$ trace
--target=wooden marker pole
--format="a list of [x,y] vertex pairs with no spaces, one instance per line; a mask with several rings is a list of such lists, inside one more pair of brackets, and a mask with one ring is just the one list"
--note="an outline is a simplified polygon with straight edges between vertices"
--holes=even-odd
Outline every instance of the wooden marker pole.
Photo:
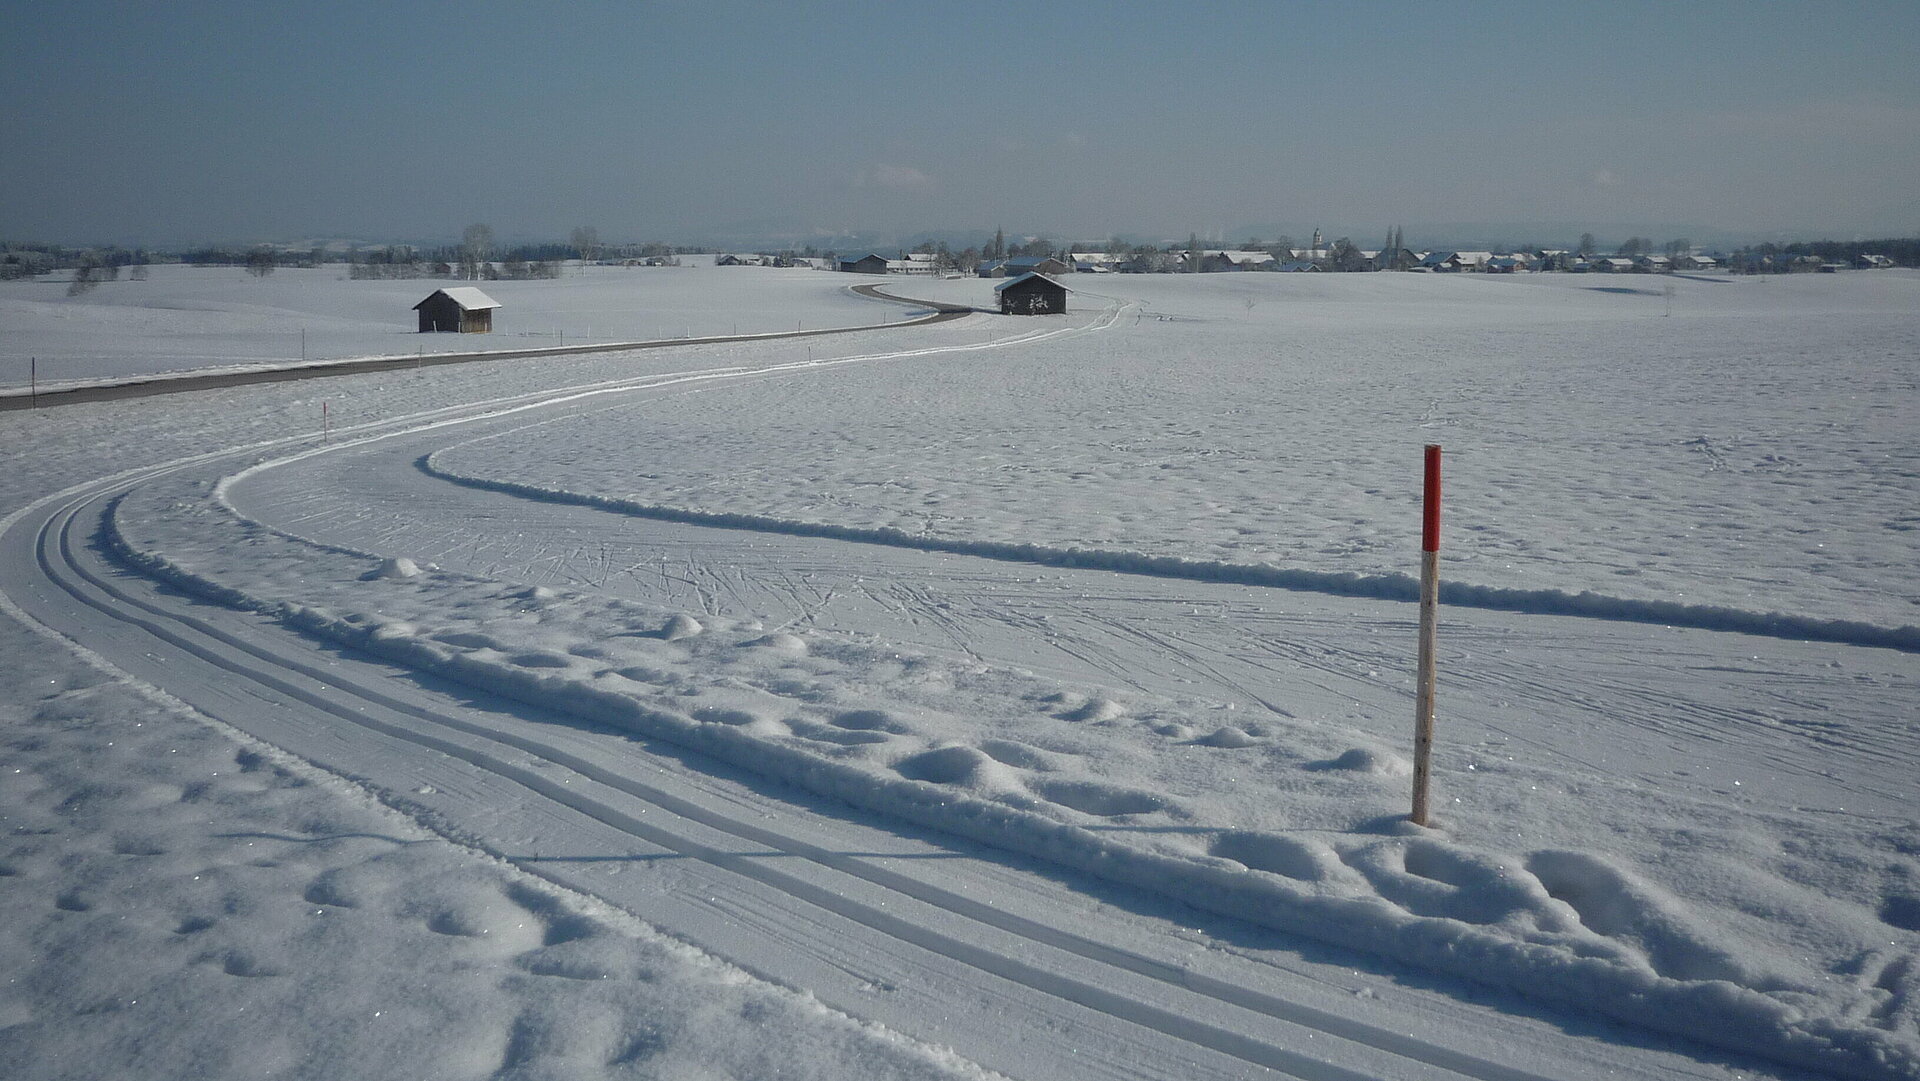
[[329,403],[324,400],[322,404],[323,424],[323,442],[330,442],[330,416]]
[[1441,493],[1441,446],[1428,444],[1425,448],[1425,473],[1423,499],[1423,535],[1416,708],[1415,751],[1411,821],[1423,827],[1429,825],[1432,744],[1433,738],[1438,586],[1438,561]]

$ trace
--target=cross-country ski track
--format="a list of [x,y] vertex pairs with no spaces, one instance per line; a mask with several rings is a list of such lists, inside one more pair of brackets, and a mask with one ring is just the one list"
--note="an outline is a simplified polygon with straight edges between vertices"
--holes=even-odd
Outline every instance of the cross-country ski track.
[[[438,831],[578,893],[594,896],[770,979],[1014,1077],[1171,1079],[1278,1075],[1306,1079],[1717,1076],[1725,1055],[1508,998],[1311,944],[1014,854],[866,815],[668,744],[509,699],[302,635],[272,616],[216,603],[136,570],[102,538],[117,499],[170,477],[231,478],[220,495],[241,515],[303,542],[430,561],[448,570],[600,592],[694,612],[763,612],[770,631],[860,632],[1069,680],[1171,694],[1203,689],[1260,705],[1266,673],[1303,668],[1328,694],[1394,710],[1400,691],[1355,675],[1397,661],[1404,643],[1380,640],[1408,620],[1405,604],[1064,568],[1026,568],[1002,560],[646,519],[452,484],[430,471],[435,450],[489,433],[616,404],[657,403],[765,380],[818,378],[845,365],[898,361],[897,352],[758,368],[702,368],[422,412],[338,432],[326,446],[307,436],[197,455],[80,485],[14,513],[0,539],[0,586],[9,608],[140,684],[378,794]],[[1452,615],[1446,631],[1462,741],[1508,740],[1546,758],[1580,756],[1582,740],[1503,727],[1500,718],[1519,706],[1628,730],[1651,761],[1700,736],[1713,711],[1673,709],[1702,665],[1738,663],[1737,635],[1686,629],[1657,639],[1599,619],[1477,611]],[[1866,743],[1853,748],[1848,786],[1864,813],[1897,813],[1909,785],[1908,765]],[[1777,676],[1749,681],[1755,699],[1786,693],[1849,646],[1775,641]],[[1758,731],[1725,753],[1781,777],[1773,798],[1791,806],[1799,761],[1786,734]],[[1559,673],[1499,658],[1523,622],[1526,636],[1560,642],[1570,657]],[[1031,339],[1098,332],[1120,313],[1115,303],[1085,321],[957,348],[1016,349]],[[1249,646],[1248,622],[1273,631]]]

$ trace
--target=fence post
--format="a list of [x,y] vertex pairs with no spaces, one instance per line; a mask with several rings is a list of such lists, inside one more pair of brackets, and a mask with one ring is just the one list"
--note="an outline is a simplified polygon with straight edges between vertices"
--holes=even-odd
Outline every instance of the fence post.
[[1423,496],[1422,563],[1416,703],[1415,752],[1411,821],[1420,826],[1428,826],[1430,821],[1431,758],[1434,728],[1435,648],[1437,630],[1438,570],[1441,488],[1441,446],[1429,444],[1425,448],[1425,470]]

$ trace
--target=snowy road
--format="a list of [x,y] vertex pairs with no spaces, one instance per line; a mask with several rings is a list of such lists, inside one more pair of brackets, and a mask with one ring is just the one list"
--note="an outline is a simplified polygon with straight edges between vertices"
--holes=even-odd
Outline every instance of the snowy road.
[[[289,629],[286,620],[193,597],[130,568],[105,540],[120,509],[194,487],[270,532],[327,550],[403,556],[441,569],[693,613],[713,623],[760,623],[769,638],[804,634],[908,645],[958,665],[1021,672],[1041,681],[1178,701],[1238,730],[1297,725],[1308,732],[1406,714],[1410,614],[1404,604],[1018,563],[813,537],[661,521],[478,489],[434,474],[431,454],[466,441],[588,411],[670,409],[684,393],[778,395],[781,384],[940,348],[819,363],[689,369],[418,413],[363,426],[333,447],[258,445],[160,463],[42,500],[13,517],[0,544],[0,587],[31,618],[211,717],[374,790],[424,823],[568,889],[601,899],[775,981],[1011,1076],[1061,1078],[1301,1077],[1518,1078],[1767,1076],[1770,1069],[1291,938],[1068,869],[879,817],[664,742],[331,646]],[[1759,814],[1905,823],[1916,769],[1911,740],[1884,723],[1908,710],[1913,660],[1891,651],[1557,616],[1454,610],[1443,632],[1447,738],[1468,758],[1568,780],[1623,776],[1677,801],[1727,802]],[[1099,331],[1119,315],[1117,304],[1083,322],[992,341],[993,348]],[[1468,768],[1448,777],[1451,795],[1469,803],[1509,798]],[[1641,811],[1597,806],[1597,823]]]

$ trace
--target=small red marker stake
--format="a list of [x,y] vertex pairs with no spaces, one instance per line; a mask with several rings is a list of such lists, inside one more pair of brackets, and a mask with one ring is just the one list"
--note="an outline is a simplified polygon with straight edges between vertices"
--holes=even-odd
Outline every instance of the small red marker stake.
[[1416,707],[1415,754],[1411,821],[1423,827],[1429,825],[1431,767],[1438,591],[1438,562],[1441,492],[1441,446],[1426,445],[1424,471],[1422,564]]

